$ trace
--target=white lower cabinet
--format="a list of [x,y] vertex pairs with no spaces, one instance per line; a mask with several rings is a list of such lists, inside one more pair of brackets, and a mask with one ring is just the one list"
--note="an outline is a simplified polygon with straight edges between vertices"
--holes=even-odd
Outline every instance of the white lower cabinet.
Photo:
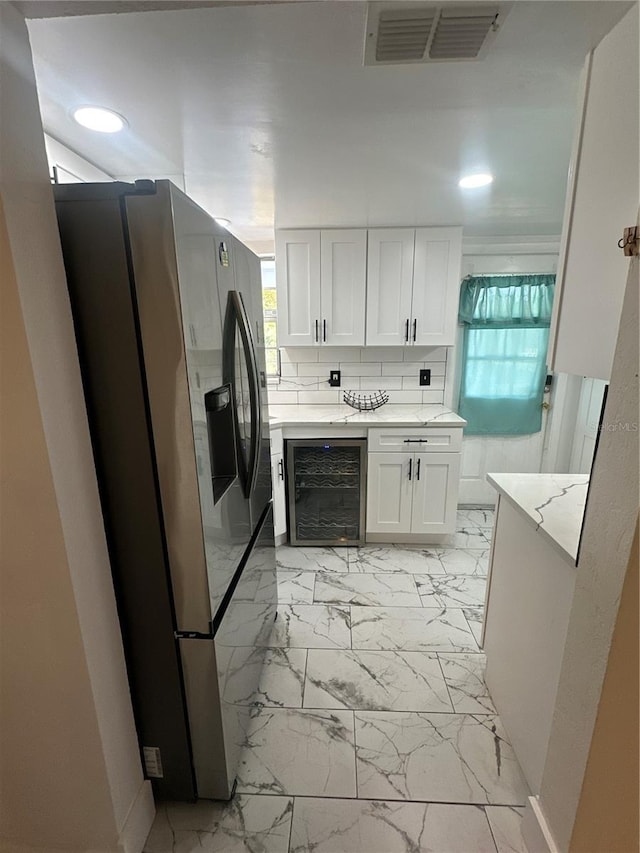
[[[440,430],[435,439],[443,443],[433,445],[433,449],[426,449],[431,439],[429,431],[413,431],[370,430],[369,449],[389,446],[389,450],[372,451],[368,455],[367,509],[366,533],[375,535],[376,540],[393,541],[394,536],[400,537],[398,541],[413,541],[412,537],[452,533],[455,528],[460,472],[460,452],[441,452],[440,447],[456,447],[460,446],[461,430]],[[419,448],[403,451],[391,449],[401,443],[405,445],[418,444]]]
[[283,434],[281,429],[271,430],[271,451],[272,473],[273,504],[274,534],[276,538],[286,534],[287,530],[286,507],[286,495],[285,480]]
[[411,513],[411,532],[429,534],[453,532],[455,523],[460,473],[460,453],[421,453],[414,456],[413,502]]
[[411,519],[413,483],[409,478],[409,466],[414,454],[398,452],[368,453],[367,498],[367,532],[387,533],[392,534],[411,532]]
[[[439,427],[427,428],[416,426],[404,428],[373,428],[368,430],[366,501],[366,538],[375,541],[393,543],[424,541],[423,537],[454,532],[459,488],[462,427]],[[273,486],[274,530],[277,539],[287,534],[287,518],[283,432],[281,428],[271,429],[271,449]],[[286,433],[287,437],[305,438],[298,429],[294,434]],[[319,430],[313,428],[309,433],[317,439]]]

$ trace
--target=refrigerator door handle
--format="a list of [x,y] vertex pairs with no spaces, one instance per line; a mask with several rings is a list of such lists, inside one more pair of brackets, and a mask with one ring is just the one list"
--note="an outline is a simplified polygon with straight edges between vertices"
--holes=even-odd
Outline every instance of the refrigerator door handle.
[[245,355],[249,382],[250,413],[251,423],[249,458],[247,462],[247,486],[246,497],[250,496],[254,490],[258,472],[262,435],[262,420],[260,398],[259,376],[254,344],[250,324],[241,294],[237,291],[229,291],[228,298],[240,334]]

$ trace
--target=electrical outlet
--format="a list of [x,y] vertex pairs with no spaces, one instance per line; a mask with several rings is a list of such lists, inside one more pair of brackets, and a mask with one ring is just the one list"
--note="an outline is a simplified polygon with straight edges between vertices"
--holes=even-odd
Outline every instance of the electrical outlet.
[[340,387],[341,383],[341,370],[330,370],[329,386],[334,387]]
[[419,386],[429,386],[431,383],[431,369],[420,369],[419,374]]

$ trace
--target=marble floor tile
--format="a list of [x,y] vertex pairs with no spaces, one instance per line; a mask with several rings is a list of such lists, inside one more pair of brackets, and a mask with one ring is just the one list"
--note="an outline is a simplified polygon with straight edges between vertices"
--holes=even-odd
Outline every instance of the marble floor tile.
[[268,707],[287,707],[294,708],[302,706],[302,702],[307,654],[307,650],[298,648],[274,648],[265,651],[265,657],[256,698],[257,702]]
[[499,719],[491,715],[445,714],[355,711],[358,796],[362,798],[415,800],[483,804],[523,805],[529,794],[513,751],[507,741]]
[[481,528],[469,526],[465,526],[454,533],[443,536],[443,540],[439,547],[444,548],[485,549],[489,548],[491,541],[491,530],[487,528]]
[[315,604],[313,605],[279,605],[277,614],[268,643],[269,647],[292,648],[350,648],[351,643],[350,624],[350,610],[348,606],[342,607],[333,605]]
[[400,546],[363,546],[359,548],[349,549],[349,573],[368,573],[403,572],[407,574],[422,573],[442,574],[444,571],[436,548]]
[[443,653],[438,655],[455,712],[477,714],[488,713],[493,714],[497,713],[485,682],[484,675],[486,660],[484,654],[451,654]]
[[[443,549],[438,551],[438,556],[444,570],[447,574],[458,575],[470,575],[485,576],[488,574],[489,558],[489,549],[466,549],[458,548],[456,549]],[[424,572],[428,575],[432,572]]]
[[262,793],[286,795],[354,797],[356,793],[354,751],[354,730],[353,713],[349,711],[304,710],[292,709],[263,709],[256,710],[252,718],[239,766],[237,791],[241,793]]
[[158,806],[156,818],[144,848],[144,853],[192,853],[206,851],[213,853],[287,853],[293,805],[293,799],[286,797],[266,797],[237,795],[228,803],[201,800],[194,804],[172,803]]
[[341,604],[346,605],[350,604],[366,606],[396,606],[413,607],[420,606],[421,601],[412,576],[394,573],[376,574],[344,574],[319,572],[316,576],[314,598],[315,603]]
[[234,649],[238,647],[254,647],[269,645],[269,639],[272,629],[276,607],[274,601],[256,601],[232,600],[228,606],[221,624],[216,635],[217,645]]
[[[277,597],[278,603],[285,604],[312,604],[315,578],[316,573],[313,571],[304,571],[286,570],[278,569],[277,574]],[[256,596],[256,600],[260,600],[261,590],[259,587]],[[271,595],[271,588],[269,587],[268,594]]]
[[369,649],[438,652],[477,652],[479,648],[461,609],[382,607],[378,608],[353,606],[351,610],[352,644],[353,649]]
[[348,563],[347,548],[313,547],[302,547],[283,545],[276,549],[276,563],[278,570],[294,570],[348,572]]
[[457,512],[456,529],[465,529],[471,527],[487,529],[493,528],[495,517],[495,510],[487,508],[485,509],[459,509]]
[[304,708],[335,708],[371,710],[430,711],[451,712],[453,709],[436,655],[428,655],[421,652],[365,651],[333,650],[310,650],[307,665],[304,696]]
[[438,576],[424,575],[414,575],[422,603],[426,607],[440,606],[447,608],[475,607],[484,605],[486,589],[486,578],[466,575],[442,575]]
[[480,647],[484,620],[484,606],[477,606],[479,607],[462,608],[462,612],[466,619],[475,639]]
[[485,810],[487,815],[498,853],[529,853],[522,838],[521,825],[524,809],[513,807],[487,806]]
[[473,806],[375,801],[304,798],[295,800],[290,853],[399,853],[495,853],[495,847],[484,811]]
[[143,853],[174,853],[176,840],[175,832],[171,826],[168,819],[166,808],[163,804],[158,803],[156,806],[156,815],[150,831],[143,848]]
[[306,663],[306,649],[277,648],[273,649],[240,647],[233,650],[227,663],[222,659],[218,647],[218,665],[221,675],[224,679],[223,698],[226,703],[237,705],[250,705],[259,704],[271,707],[301,707]]

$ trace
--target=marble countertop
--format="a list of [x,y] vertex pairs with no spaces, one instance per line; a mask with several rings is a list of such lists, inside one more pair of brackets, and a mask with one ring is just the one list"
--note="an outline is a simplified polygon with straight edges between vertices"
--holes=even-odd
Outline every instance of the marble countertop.
[[342,424],[360,424],[370,426],[431,426],[462,427],[466,424],[465,420],[446,407],[434,404],[418,405],[385,405],[372,412],[358,412],[345,404],[337,405],[282,405],[269,407],[269,423],[270,427],[303,425]]
[[568,474],[495,474],[487,474],[487,479],[505,499],[509,501],[540,534],[544,537],[567,559],[575,565],[586,500],[589,479],[588,475]]

